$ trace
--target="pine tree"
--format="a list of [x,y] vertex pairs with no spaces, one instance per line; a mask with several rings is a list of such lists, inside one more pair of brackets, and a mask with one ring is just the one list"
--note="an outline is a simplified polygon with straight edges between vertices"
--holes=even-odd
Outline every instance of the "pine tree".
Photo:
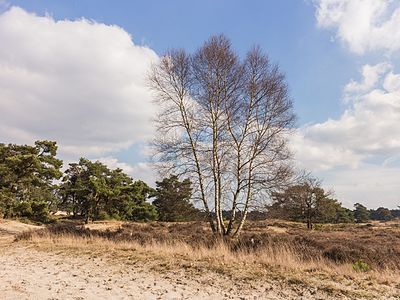
[[191,183],[189,179],[185,179],[181,182],[176,175],[171,175],[170,177],[166,178],[159,182],[156,182],[156,191],[155,195],[156,199],[153,201],[153,205],[156,207],[159,214],[159,220],[166,221],[188,221],[194,218],[198,211],[192,204],[190,200],[192,193]]

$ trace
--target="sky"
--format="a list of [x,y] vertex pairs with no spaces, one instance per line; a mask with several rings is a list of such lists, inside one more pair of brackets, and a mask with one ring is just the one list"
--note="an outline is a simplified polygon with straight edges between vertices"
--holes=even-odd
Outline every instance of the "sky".
[[145,79],[149,66],[168,50],[174,48],[183,48],[190,52],[195,51],[209,36],[222,33],[230,38],[235,49],[242,57],[250,47],[257,43],[285,73],[298,118],[296,131],[289,141],[299,167],[310,171],[323,182],[324,188],[333,190],[336,198],[349,208],[358,201],[372,208],[383,206],[395,208],[400,202],[400,0],[263,0],[244,1],[220,0],[186,1],[182,0],[162,1],[48,0],[24,1],[0,0],[0,142],[30,144],[39,139],[57,140],[59,147],[59,155],[67,162],[76,160],[82,156],[101,161],[112,167],[120,167],[136,179],[143,179],[152,185],[157,178],[148,158],[149,149],[147,145],[155,132],[151,119],[156,110]]

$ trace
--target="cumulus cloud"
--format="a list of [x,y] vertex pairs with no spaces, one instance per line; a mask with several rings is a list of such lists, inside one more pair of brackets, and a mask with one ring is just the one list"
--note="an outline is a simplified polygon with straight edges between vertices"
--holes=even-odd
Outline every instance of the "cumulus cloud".
[[63,156],[76,158],[80,156],[107,157],[108,153],[124,149],[137,142],[142,142],[152,136],[153,130],[151,119],[155,111],[145,80],[147,71],[151,63],[158,59],[156,53],[148,47],[135,45],[130,35],[120,27],[98,23],[84,19],[76,20],[55,20],[49,16],[38,16],[17,7],[13,7],[0,15],[0,112],[0,138],[3,142],[30,143],[37,139],[49,139],[58,141]]
[[134,167],[131,165],[127,163],[118,161],[118,159],[114,157],[110,156],[106,156],[108,157],[103,157],[96,159],[107,166],[111,169],[117,169],[117,168],[121,169],[127,174],[132,176],[134,172]]
[[348,148],[344,145],[332,143],[329,141],[322,142],[318,139],[313,139],[313,132],[320,124],[300,127],[291,138],[290,141],[292,149],[295,154],[296,160],[300,167],[308,170],[317,171],[323,171],[330,170],[334,168],[344,166],[355,169],[365,157]]
[[349,94],[356,93],[362,93],[368,91],[376,85],[382,74],[384,74],[387,70],[391,68],[391,65],[387,63],[381,63],[373,66],[369,65],[364,65],[361,72],[363,77],[363,81],[359,82],[352,80],[344,87],[344,92]]
[[356,202],[361,202],[371,207],[383,206],[396,207],[399,203],[398,196],[400,192],[398,181],[400,174],[399,164],[400,142],[400,73],[394,69],[393,56],[400,48],[400,2],[396,0],[313,0],[316,7],[316,17],[319,28],[332,30],[335,34],[334,40],[340,40],[351,52],[361,55],[377,51],[384,54],[388,62],[376,64],[365,64],[361,69],[361,78],[357,80],[352,79],[343,89],[342,103],[346,107],[340,117],[315,124],[308,124],[299,128],[292,142],[293,148],[302,167],[310,169],[323,179],[328,187],[333,187],[338,198],[350,207]]
[[333,172],[327,172],[321,173],[324,177],[326,183],[328,187],[332,186],[335,191],[335,196],[346,206],[350,208],[353,207],[354,203],[359,202],[372,208],[376,208],[380,206],[395,208],[400,205],[399,196],[400,190],[398,178],[400,178],[400,169],[395,167],[385,166],[373,164],[363,163],[358,169],[338,169]]
[[105,157],[101,157],[96,160],[100,161],[111,169],[119,168],[136,180],[142,180],[150,185],[154,185],[155,181],[158,180],[158,175],[153,166],[152,163],[146,162],[141,162],[134,164],[130,164],[123,162],[121,162],[116,158],[112,156],[107,156]]
[[400,49],[400,2],[396,0],[314,0],[317,7],[316,14],[318,25],[322,28],[328,28],[336,30],[336,36],[349,47],[351,51],[361,54],[371,50],[383,50],[393,52]]
[[153,186],[157,180],[161,180],[159,175],[156,171],[152,163],[146,162],[139,162],[133,166],[133,170],[132,177],[137,180],[139,179],[144,181],[150,185]]
[[327,188],[334,188],[337,198],[350,208],[355,202],[361,202],[370,207],[385,206],[395,208],[399,203],[400,187],[398,183],[400,176],[399,162],[400,158],[400,76],[389,63],[375,65],[366,65],[361,68],[361,80],[351,80],[344,90],[344,96],[347,107],[342,115],[338,118],[315,124],[308,124],[298,129],[291,142],[297,160],[302,168],[314,171],[316,175],[324,179]]
[[[400,115],[400,74],[395,73],[390,65],[377,65],[375,66],[363,66],[362,71],[363,77],[360,82],[352,81],[345,88],[346,96],[349,100],[347,108],[339,119],[330,119],[325,122],[307,125],[299,129],[296,136],[293,140],[293,146],[300,160],[304,164],[318,170],[324,170],[340,166],[347,166],[355,168],[363,161],[379,156],[387,159],[400,153],[400,129],[399,125]],[[374,73],[373,80],[371,80],[371,73]]]

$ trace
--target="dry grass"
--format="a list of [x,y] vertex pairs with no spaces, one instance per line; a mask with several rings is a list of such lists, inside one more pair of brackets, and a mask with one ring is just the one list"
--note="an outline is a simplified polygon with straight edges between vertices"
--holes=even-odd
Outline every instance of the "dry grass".
[[[63,251],[67,253],[83,253],[99,255],[107,254],[120,261],[141,260],[153,261],[153,268],[159,271],[175,269],[184,269],[189,272],[200,272],[207,270],[226,275],[235,280],[272,280],[282,282],[286,284],[321,289],[329,293],[358,297],[373,297],[378,293],[398,293],[400,288],[400,278],[396,263],[374,263],[372,270],[365,272],[356,272],[353,268],[352,255],[360,255],[360,249],[349,249],[353,244],[359,242],[358,237],[365,243],[361,247],[384,239],[393,244],[393,240],[390,236],[392,228],[384,234],[373,235],[363,227],[337,228],[308,232],[293,224],[284,231],[277,230],[282,224],[265,225],[258,223],[247,229],[240,240],[223,242],[212,237],[205,224],[201,223],[174,224],[160,223],[141,224],[137,223],[100,223],[91,225],[90,229],[79,226],[70,225],[54,226],[39,230],[26,232],[17,236],[17,241],[27,241],[40,249]],[[343,256],[339,259],[334,255],[326,255],[330,249],[337,249],[341,250],[335,250]],[[350,255],[345,251],[350,250]]]

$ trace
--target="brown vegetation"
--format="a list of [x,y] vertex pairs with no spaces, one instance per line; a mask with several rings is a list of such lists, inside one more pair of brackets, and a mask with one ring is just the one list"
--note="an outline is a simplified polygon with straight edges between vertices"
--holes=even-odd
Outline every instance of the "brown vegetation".
[[400,228],[394,225],[381,228],[370,225],[327,225],[311,232],[305,229],[302,224],[285,222],[253,222],[248,224],[240,239],[227,240],[223,243],[210,232],[206,223],[199,222],[177,223],[164,223],[160,222],[146,223],[106,223],[102,222],[87,226],[77,225],[73,223],[63,223],[34,231],[23,232],[17,236],[16,240],[27,240],[35,238],[53,238],[57,239],[66,237],[88,239],[102,239],[114,243],[134,243],[142,246],[157,245],[178,245],[192,251],[217,247],[223,247],[233,255],[256,255],[257,257],[274,254],[281,252],[292,255],[292,260],[307,263],[313,261],[323,261],[338,265],[351,264],[361,259],[365,262],[374,270],[400,270]]
[[[240,239],[230,240],[225,241],[225,246],[231,253],[264,254],[272,250],[274,251],[285,249],[300,261],[321,260],[337,264],[352,264],[361,259],[374,270],[380,270],[389,269],[396,270],[400,269],[400,228],[395,225],[383,227],[368,225],[328,225],[322,226],[311,232],[304,229],[302,224],[285,222],[251,222],[246,227]],[[177,223],[170,223],[154,222],[151,223],[98,223],[84,227],[71,223],[64,223],[47,227],[38,231],[28,231],[17,236],[17,240],[45,237],[63,237],[68,236],[87,239],[99,238],[116,243],[127,242],[134,242],[142,246],[158,244],[172,245],[176,244],[185,245],[193,250],[203,248],[210,249],[220,245],[220,241],[209,230],[206,223],[199,222]]]
[[[38,249],[83,255],[87,254],[99,256],[112,254],[112,259],[128,264],[132,259],[141,261],[152,262],[151,268],[157,272],[183,271],[196,276],[205,272],[227,276],[235,283],[240,282],[255,286],[260,283],[279,284],[281,289],[290,290],[292,295],[318,295],[323,300],[337,297],[345,299],[375,298],[388,299],[400,293],[400,229],[398,224],[350,225],[331,225],[317,226],[316,230],[308,231],[302,223],[276,221],[262,222],[251,222],[247,224],[240,239],[223,242],[212,235],[207,223],[198,222],[182,223],[168,223],[154,222],[150,223],[98,222],[88,225],[72,223],[63,223],[32,231],[23,232],[16,236],[16,242],[24,244],[35,245]],[[360,260],[368,264],[369,270],[354,270],[354,264]]]

